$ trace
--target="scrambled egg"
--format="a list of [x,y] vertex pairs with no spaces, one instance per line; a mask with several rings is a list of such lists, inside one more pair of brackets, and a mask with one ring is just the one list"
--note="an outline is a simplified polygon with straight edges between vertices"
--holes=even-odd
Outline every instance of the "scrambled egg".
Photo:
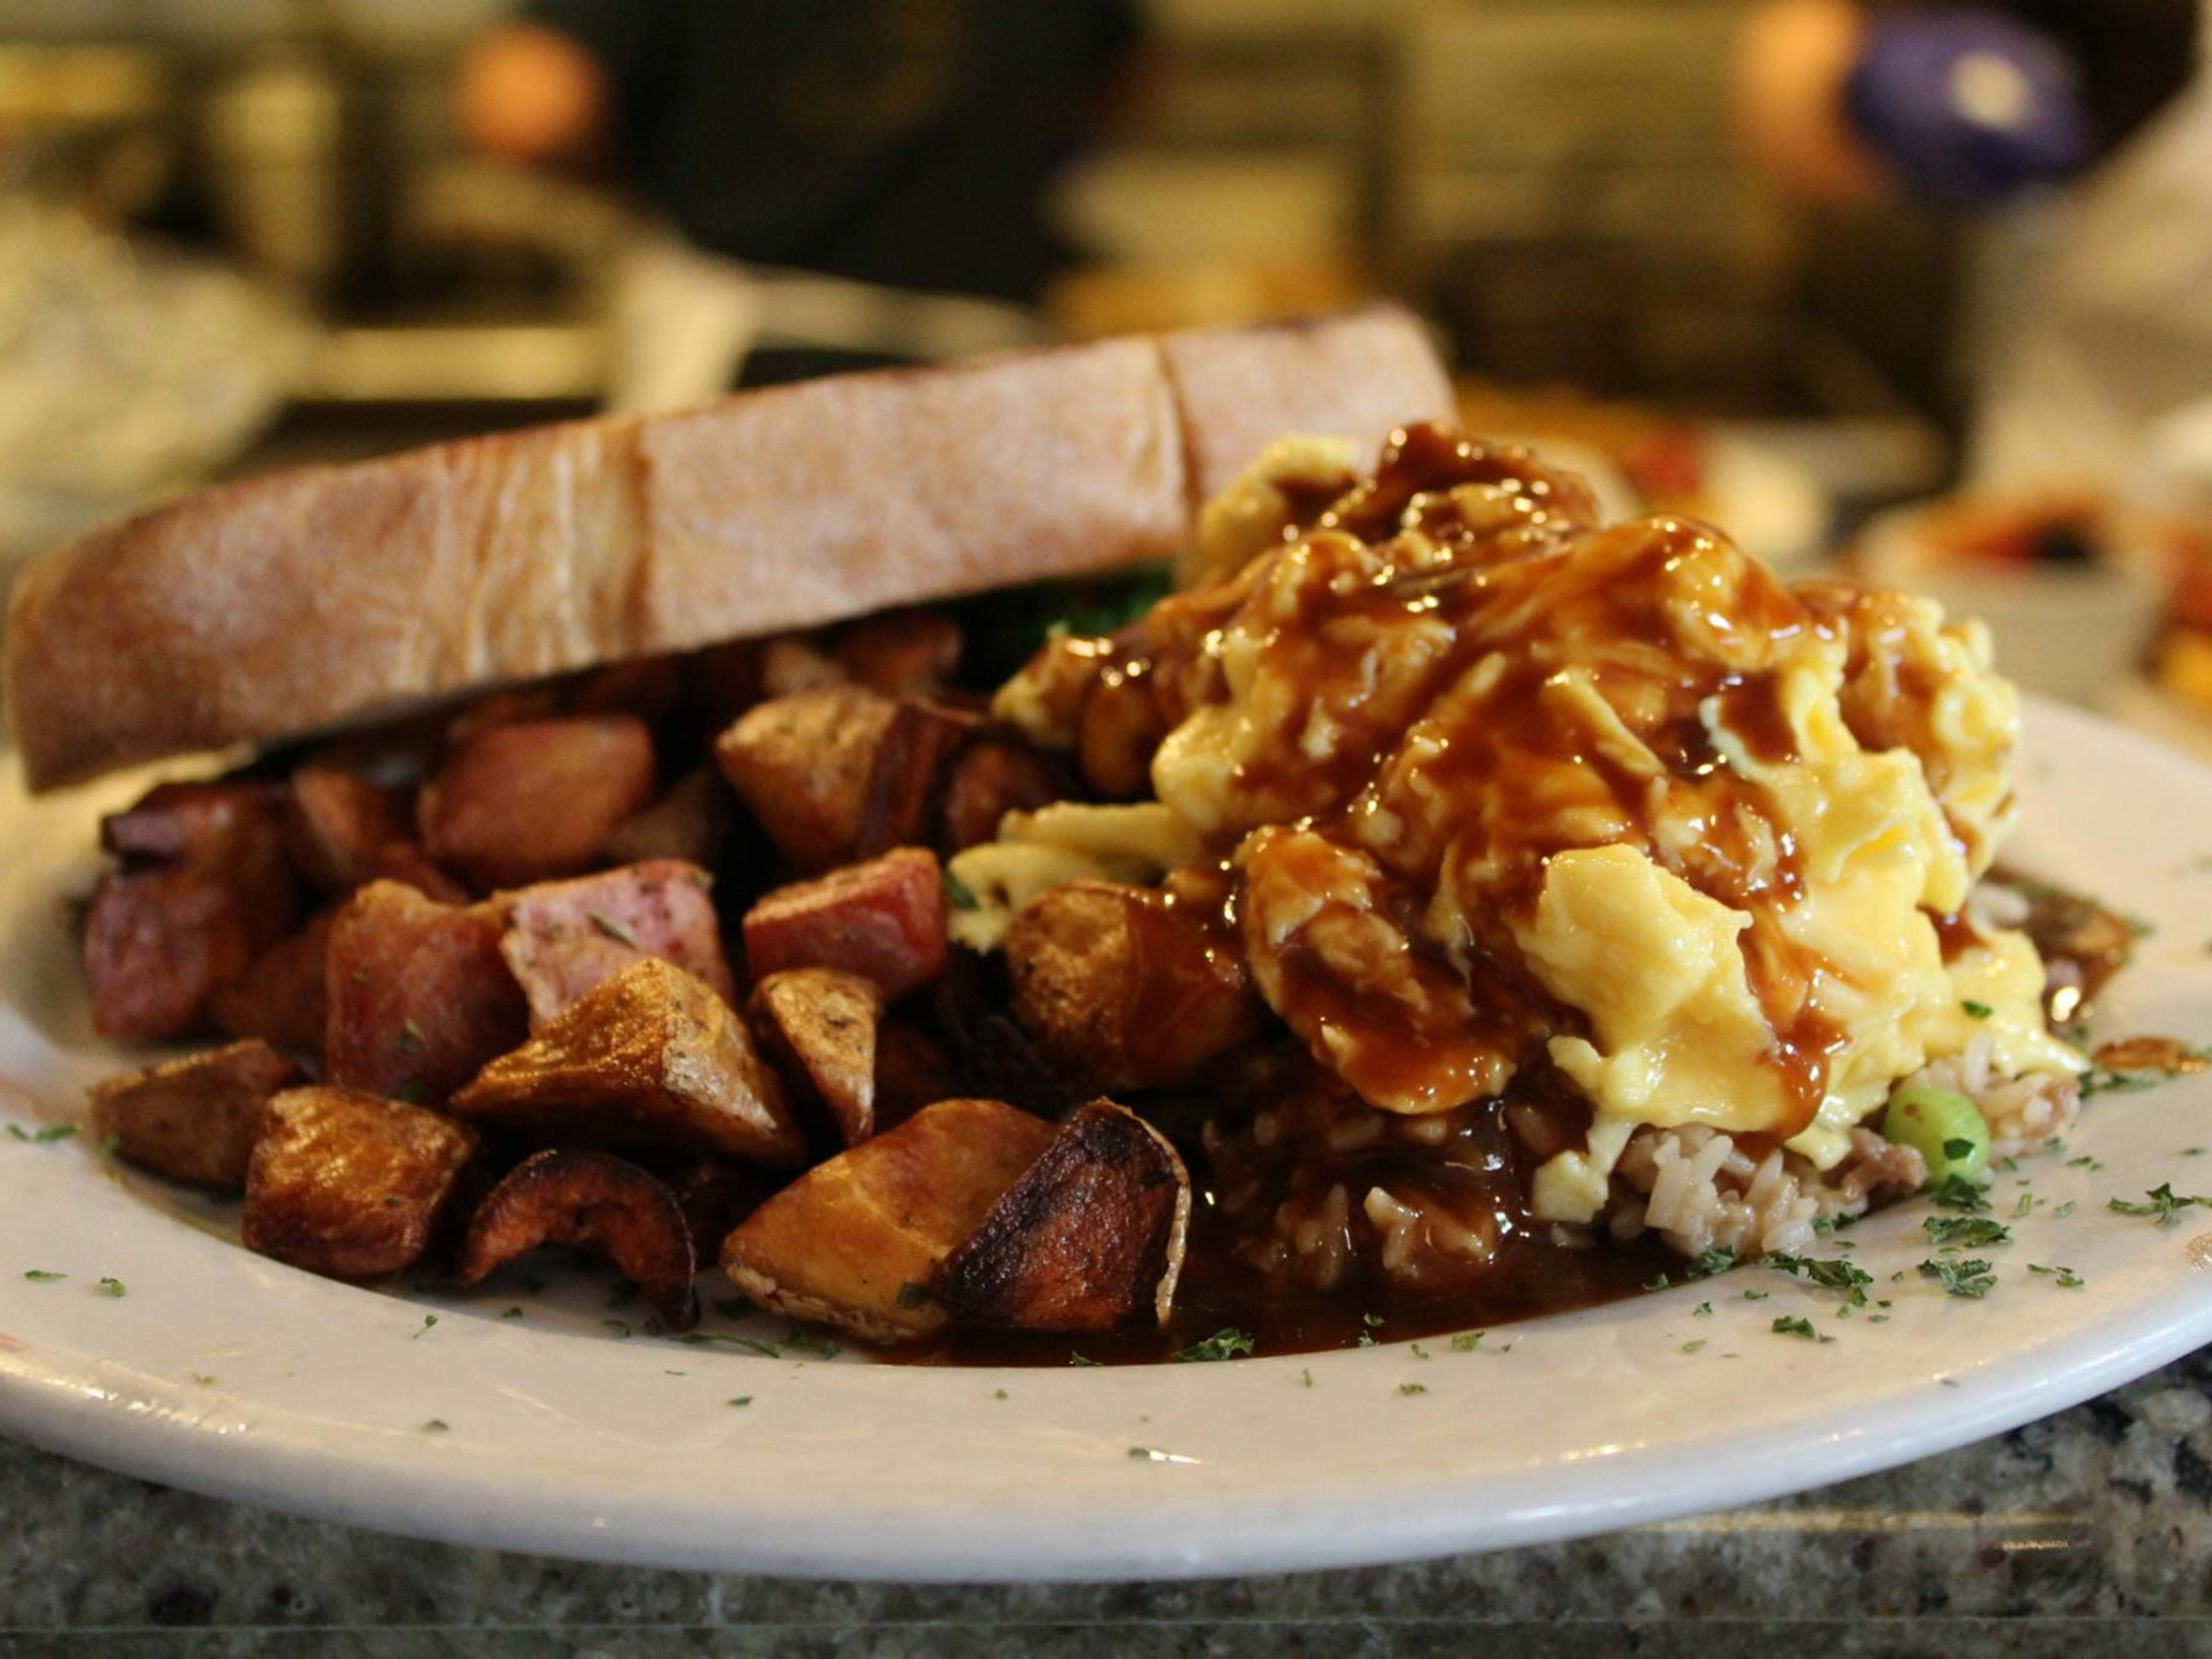
[[[1545,1065],[1589,1101],[1587,1143],[1538,1170],[1533,1204],[1545,1218],[1587,1222],[1604,1206],[1611,1167],[1637,1127],[1696,1125],[1777,1137],[1825,1169],[1900,1077],[1986,1036],[2000,1071],[2080,1070],[2084,1062],[2044,1029],[2041,964],[2024,935],[1986,933],[1946,960],[1935,918],[1958,913],[2013,823],[2016,701],[1977,624],[1948,625],[1933,602],[1825,586],[1790,590],[1713,532],[1672,520],[1596,530],[1578,494],[1520,454],[1433,440],[1315,524],[1297,521],[1291,492],[1252,478],[1210,520],[1213,548],[1264,549],[1232,580],[1164,602],[1147,625],[1145,671],[1164,721],[1144,806],[1085,810],[1086,839],[1054,833],[1043,813],[954,863],[956,877],[991,891],[968,928],[982,943],[1040,883],[1118,865],[1142,880],[1201,848],[1241,873],[1240,933],[1258,990],[1318,1059],[1378,1108],[1412,1115],[1450,1109]],[[1266,463],[1304,477],[1340,464],[1340,450],[1285,445]],[[1018,680],[1000,710],[1020,720],[1036,699]],[[1301,877],[1344,871],[1322,902]]]

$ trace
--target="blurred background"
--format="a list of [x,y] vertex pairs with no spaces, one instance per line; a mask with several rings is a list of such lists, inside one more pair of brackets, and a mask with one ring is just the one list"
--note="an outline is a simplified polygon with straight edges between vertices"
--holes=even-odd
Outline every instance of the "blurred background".
[[1396,295],[1431,319],[1476,429],[1536,441],[1597,474],[1615,506],[1697,514],[1793,571],[1850,558],[1984,611],[2021,678],[2196,737],[2212,693],[2212,120],[2199,106],[2200,0],[1940,5],[1889,0],[0,0],[0,562],[17,562],[100,518],[204,481],[608,407],[665,407],[829,368],[942,358],[1060,337],[1240,321]]

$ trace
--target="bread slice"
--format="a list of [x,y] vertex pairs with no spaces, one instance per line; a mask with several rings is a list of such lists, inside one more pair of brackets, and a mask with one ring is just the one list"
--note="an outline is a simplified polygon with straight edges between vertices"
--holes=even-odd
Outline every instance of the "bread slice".
[[9,611],[4,698],[31,788],[42,791],[143,761],[294,735],[464,689],[823,623],[896,605],[1158,559],[1171,553],[1202,502],[1273,438],[1289,431],[1340,432],[1374,444],[1395,425],[1449,413],[1449,386],[1418,324],[1401,310],[1380,307],[1298,323],[1069,346],[948,367],[854,374],[739,395],[690,413],[591,419],[431,447],[361,465],[289,471],[205,491],[89,533],[37,561],[18,580]]

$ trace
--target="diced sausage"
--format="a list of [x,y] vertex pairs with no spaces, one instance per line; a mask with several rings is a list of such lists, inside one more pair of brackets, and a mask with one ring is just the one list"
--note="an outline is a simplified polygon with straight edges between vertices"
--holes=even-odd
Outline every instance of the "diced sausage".
[[501,927],[496,914],[487,906],[457,907],[440,904],[399,884],[380,881],[360,890],[339,913],[331,930],[327,958],[328,1024],[324,1054],[329,1082],[398,1099],[442,1102],[490,1060],[518,1045],[527,1036],[527,1006],[500,951]]
[[287,822],[288,842],[295,864],[309,881],[326,892],[347,892],[379,875],[379,854],[387,845],[409,835],[408,793],[403,790],[382,787],[345,771],[309,765],[300,768],[292,775]]
[[210,1000],[217,990],[245,973],[265,942],[248,923],[236,891],[220,873],[195,866],[182,865],[109,874],[97,886],[88,915],[83,951],[94,1028],[102,1036],[125,1041],[152,1040],[187,1034],[207,1025]]
[[526,720],[482,729],[458,744],[422,793],[418,810],[424,844],[434,859],[455,865],[484,887],[514,885],[581,872],[600,858],[616,828],[652,799],[655,763],[651,736],[643,723],[625,715]]
[[246,1248],[306,1270],[350,1279],[371,1279],[401,1271],[418,1261],[479,1141],[475,1131],[422,1108],[339,1087],[308,1087],[279,1093],[268,1101],[247,1170],[240,1231]]
[[457,1268],[462,1285],[475,1285],[498,1267],[546,1244],[593,1248],[606,1256],[646,1297],[668,1329],[684,1331],[696,1323],[696,1252],[687,1218],[670,1187],[636,1165],[600,1152],[550,1149],[533,1154],[503,1177],[478,1206],[471,1222]]
[[767,975],[755,988],[748,1008],[763,1045],[787,1079],[816,1100],[836,1127],[841,1145],[850,1147],[874,1133],[877,1033],[882,1013],[882,998],[872,982],[851,974],[827,969],[801,969]]
[[641,959],[655,957],[672,963],[703,981],[726,1001],[736,1001],[735,988],[710,893],[711,878],[696,866],[675,860],[656,860],[563,882],[543,884],[501,895],[494,902],[507,927],[501,950],[528,999],[533,1028],[540,1028],[594,988]]
[[843,969],[873,981],[889,1002],[930,981],[941,971],[948,957],[942,873],[934,854],[925,849],[910,848],[769,892],[748,912],[742,925],[749,968],[756,981],[791,968],[824,967]]
[[207,782],[171,782],[156,785],[131,807],[102,818],[100,841],[107,851],[131,862],[229,864],[245,854],[282,856],[280,827],[283,795],[280,787],[263,782],[234,780]]
[[895,1342],[927,1336],[944,1326],[946,1316],[926,1289],[939,1262],[975,1231],[1000,1196],[1026,1170],[1054,1138],[1050,1126],[1000,1102],[951,1099],[930,1107],[896,1130],[879,1134],[812,1170],[762,1205],[722,1243],[721,1266],[738,1289],[759,1304],[795,1317],[836,1325],[869,1340]]
[[550,1022],[523,1046],[495,1058],[450,1101],[455,1115],[512,1128],[541,1141],[632,1151],[731,1156],[778,1168],[795,1168],[804,1160],[805,1143],[777,1075],[758,1052],[744,1024],[725,1000],[699,979],[656,958],[644,958],[612,977]]
[[122,1157],[173,1179],[233,1193],[243,1188],[264,1106],[272,1096],[303,1080],[299,1067],[262,1041],[247,1040],[104,1080],[91,1093],[91,1132]]
[[239,978],[216,990],[210,1001],[214,1024],[234,1038],[256,1037],[287,1051],[319,1056],[325,1039],[328,1006],[326,968],[329,939],[337,912],[328,908],[312,916],[301,929],[260,954]]
[[807,872],[826,869],[850,858],[858,844],[878,755],[898,708],[894,701],[858,686],[840,686],[780,696],[749,710],[715,741],[715,758],[721,771],[780,851],[796,867]]
[[949,617],[932,611],[909,610],[879,614],[854,622],[840,632],[831,653],[854,681],[886,696],[900,696],[931,693],[946,684],[957,665],[963,641],[957,624]]
[[1182,1085],[1193,1080],[1206,1063],[1257,1031],[1260,1006],[1247,986],[1236,940],[1220,934],[1157,891],[1103,882],[1079,881],[1047,890],[1018,914],[1004,943],[1016,1015],[1055,1071],[1092,1089],[1127,1090]]
[[931,1284],[932,1293],[962,1322],[1030,1331],[1103,1332],[1144,1319],[1164,1325],[1169,1317],[1183,1257],[1191,1202],[1190,1180],[1180,1157],[1159,1133],[1116,1103],[1101,1099],[1073,1113],[1036,1164],[999,1200],[976,1231],[941,1264]]

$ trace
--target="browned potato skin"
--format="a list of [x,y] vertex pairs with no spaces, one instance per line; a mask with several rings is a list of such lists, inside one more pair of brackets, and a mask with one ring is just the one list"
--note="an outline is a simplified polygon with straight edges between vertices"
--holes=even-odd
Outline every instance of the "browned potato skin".
[[994,839],[1008,811],[1036,810],[1065,796],[1049,763],[1024,739],[999,732],[986,732],[963,747],[945,772],[939,811],[944,847],[955,853]]
[[500,1181],[475,1211],[461,1252],[458,1276],[464,1285],[476,1285],[496,1268],[545,1244],[598,1248],[641,1290],[669,1329],[688,1329],[698,1321],[694,1240],[684,1212],[670,1187],[634,1164],[597,1152],[549,1149],[531,1155]]
[[876,1062],[873,1086],[875,1125],[878,1133],[901,1124],[930,1104],[954,1097],[961,1091],[957,1073],[939,1045],[916,1027],[896,1020],[886,1020],[876,1034]]
[[262,952],[239,978],[216,990],[210,1000],[210,1015],[217,1027],[234,1037],[257,1037],[286,1051],[320,1057],[327,1028],[326,957],[336,910],[325,909],[313,915],[301,930]]
[[872,982],[858,975],[828,969],[802,969],[767,975],[754,989],[747,1011],[765,1048],[786,1077],[806,1089],[822,1105],[848,1148],[874,1133],[877,1033],[884,1009],[881,995]]
[[736,1157],[778,1169],[797,1168],[805,1159],[805,1142],[778,1077],[760,1054],[742,1020],[704,981],[658,958],[646,958],[606,981],[548,1024],[526,1044],[493,1060],[450,1101],[449,1110],[565,1144]]
[[1146,1318],[1164,1324],[1169,1316],[1184,1252],[1191,1200],[1189,1178],[1179,1156],[1158,1132],[1115,1103],[1099,1099],[1073,1114],[1036,1164],[1001,1197],[974,1234],[945,1259],[931,1282],[931,1292],[963,1323],[1032,1331],[1104,1332]]
[[260,1040],[246,1040],[104,1080],[91,1091],[91,1132],[126,1159],[173,1179],[234,1194],[243,1187],[264,1105],[272,1096],[304,1080],[299,1067]]
[[1017,915],[1005,943],[1016,1017],[1056,1071],[1103,1090],[1119,1091],[1176,1086],[1193,1082],[1206,1064],[1258,1030],[1259,1013],[1236,947],[1176,911],[1161,893],[1103,882],[1078,881],[1048,890]]
[[368,1280],[403,1270],[418,1260],[479,1140],[475,1130],[427,1109],[351,1090],[319,1086],[285,1091],[268,1101],[246,1173],[241,1237],[247,1249],[309,1271],[349,1279]]
[[617,828],[652,799],[656,762],[649,731],[642,722],[626,715],[523,720],[478,731],[457,744],[435,777],[424,786],[417,806],[423,842],[433,858],[463,870],[483,888],[509,886],[576,873],[596,863]]
[[619,866],[672,859],[706,867],[714,864],[728,834],[730,816],[726,787],[714,772],[703,768],[687,774],[658,799],[618,825],[605,849],[611,861]]
[[815,1169],[770,1199],[724,1240],[720,1265],[738,1290],[760,1305],[797,1318],[836,1326],[869,1341],[891,1343],[923,1339],[944,1327],[947,1315],[924,1291],[940,1261],[973,1231],[1003,1192],[1035,1161],[1054,1138],[1050,1125],[998,1101],[960,1099],[933,1104],[897,1129],[878,1135]]
[[878,752],[897,711],[896,702],[862,686],[838,685],[778,696],[748,711],[715,741],[715,758],[723,774],[784,856],[802,872],[824,871],[852,858],[860,834]]

